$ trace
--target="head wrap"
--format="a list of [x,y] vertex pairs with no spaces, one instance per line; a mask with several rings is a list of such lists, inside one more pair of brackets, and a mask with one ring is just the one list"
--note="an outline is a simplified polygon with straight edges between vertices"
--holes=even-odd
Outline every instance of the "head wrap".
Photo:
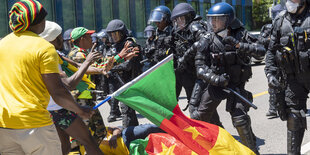
[[38,35],[41,37],[50,42],[55,40],[61,33],[62,32],[62,28],[56,23],[51,21],[46,21],[46,25],[44,31],[40,34]]
[[31,25],[35,25],[39,23],[44,19],[47,14],[47,13],[43,7],[38,1],[34,0],[22,0],[20,1],[15,3],[12,7],[9,13],[9,25],[12,31],[17,32],[21,32],[27,30],[27,28]]

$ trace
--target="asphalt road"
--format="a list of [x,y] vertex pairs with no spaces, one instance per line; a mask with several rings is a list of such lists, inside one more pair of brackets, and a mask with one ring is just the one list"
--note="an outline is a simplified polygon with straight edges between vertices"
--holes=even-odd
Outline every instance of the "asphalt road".
[[[253,109],[250,109],[249,114],[251,118],[253,131],[257,137],[257,143],[259,147],[259,153],[266,155],[279,155],[286,154],[286,122],[281,121],[279,118],[269,119],[265,116],[268,109],[269,100],[269,96],[267,92],[268,88],[267,85],[267,81],[263,69],[265,64],[260,64],[262,65],[253,66],[253,76],[246,85],[247,90],[252,91],[254,98],[254,103],[258,108],[257,110]],[[236,130],[233,126],[229,113],[225,111],[225,101],[223,101],[218,108],[218,111],[222,122],[226,130],[231,134],[237,139],[240,140],[238,134]],[[115,121],[117,122],[108,123],[106,117],[107,119],[110,109],[109,104],[105,104],[99,108],[103,116],[105,124],[108,126],[121,126],[122,123],[121,120]],[[302,146],[302,154],[310,155],[310,132],[306,130]],[[187,104],[185,92],[182,91],[179,102],[181,108],[184,108]],[[142,124],[151,122],[139,114],[138,115],[139,123]],[[308,128],[310,123],[310,109],[308,109],[307,120]],[[188,110],[184,113],[189,116]],[[308,108],[310,102],[308,100]]]

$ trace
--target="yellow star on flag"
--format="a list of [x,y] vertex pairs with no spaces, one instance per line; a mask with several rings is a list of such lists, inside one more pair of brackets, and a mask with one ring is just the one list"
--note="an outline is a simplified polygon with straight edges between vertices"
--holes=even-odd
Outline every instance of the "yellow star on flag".
[[203,136],[200,132],[198,132],[196,128],[191,126],[185,129],[184,130],[184,131],[192,133],[192,138],[195,140],[196,139],[198,135]]
[[169,147],[165,146],[165,144],[161,143],[162,145],[162,152],[161,152],[156,155],[175,155],[173,152],[176,145],[173,145],[168,148]]

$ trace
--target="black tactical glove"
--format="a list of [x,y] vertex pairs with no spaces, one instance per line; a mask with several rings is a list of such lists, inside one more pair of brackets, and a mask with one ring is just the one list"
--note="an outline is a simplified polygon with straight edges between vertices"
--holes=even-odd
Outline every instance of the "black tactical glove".
[[178,66],[179,71],[180,70],[184,70],[186,67],[186,66],[185,62],[184,57],[180,57],[180,59],[179,57],[177,62]]
[[223,43],[226,45],[224,46],[228,45],[233,46],[231,47],[236,48],[236,45],[240,42],[238,40],[231,36],[228,36],[223,39]]
[[257,46],[256,47],[256,54],[262,56],[264,56],[266,54],[266,50],[264,46],[260,45],[259,45]]
[[229,81],[229,76],[226,74],[221,74],[219,77],[219,79],[218,86],[225,87],[228,85]]
[[268,81],[269,88],[270,87],[275,88],[279,88],[280,87],[280,83],[277,78],[273,75],[267,75]]

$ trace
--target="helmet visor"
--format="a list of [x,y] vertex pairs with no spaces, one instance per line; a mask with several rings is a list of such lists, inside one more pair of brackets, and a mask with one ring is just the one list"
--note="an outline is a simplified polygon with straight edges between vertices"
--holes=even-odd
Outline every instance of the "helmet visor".
[[144,37],[147,38],[148,38],[152,37],[154,33],[152,32],[154,31],[145,31],[144,33]]
[[165,15],[164,14],[164,13],[157,11],[152,11],[149,18],[148,23],[149,24],[156,22],[161,22],[163,19]]
[[122,38],[122,33],[119,31],[113,31],[115,32],[110,32],[109,35],[110,40],[114,43],[115,43],[119,42]]
[[178,16],[180,17],[176,17],[173,21],[173,25],[174,27],[177,31],[180,30],[181,30],[185,28],[187,24],[186,17],[184,16]]
[[221,31],[227,28],[229,19],[227,18],[229,17],[224,15],[220,16],[211,16],[207,15],[207,20],[210,24],[212,26],[212,30],[216,33]]

